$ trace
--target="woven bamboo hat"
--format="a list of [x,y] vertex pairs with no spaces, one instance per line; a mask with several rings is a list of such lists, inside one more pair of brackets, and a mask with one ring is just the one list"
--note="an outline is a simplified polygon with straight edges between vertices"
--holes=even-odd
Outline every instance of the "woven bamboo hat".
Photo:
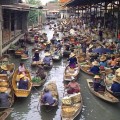
[[46,52],[45,55],[46,56],[50,56],[50,53]]
[[8,70],[6,65],[2,65],[1,68],[1,69],[6,70]]
[[20,80],[22,77],[23,79],[25,75],[21,74],[19,76]]
[[70,57],[74,57],[75,55],[76,54],[72,53],[71,52]]
[[100,78],[100,76],[99,75],[95,75],[94,78]]
[[115,71],[118,73],[120,73],[120,68],[119,68]]
[[6,92],[7,90],[7,88],[5,87],[0,87],[0,92]]
[[106,60],[106,56],[102,55],[100,58],[100,61],[105,61]]
[[97,66],[100,64],[96,61],[95,61],[91,63],[93,64],[91,65]]

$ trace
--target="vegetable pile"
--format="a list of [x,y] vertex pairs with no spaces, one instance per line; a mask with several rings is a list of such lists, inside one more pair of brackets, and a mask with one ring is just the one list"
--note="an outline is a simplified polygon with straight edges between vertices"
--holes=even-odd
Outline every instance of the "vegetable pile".
[[33,83],[39,83],[41,80],[41,78],[39,77],[34,77],[32,80]]

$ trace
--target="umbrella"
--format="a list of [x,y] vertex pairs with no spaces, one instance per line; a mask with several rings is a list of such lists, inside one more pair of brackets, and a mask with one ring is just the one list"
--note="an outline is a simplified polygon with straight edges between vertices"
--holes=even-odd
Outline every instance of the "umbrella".
[[112,51],[110,49],[104,48],[96,48],[95,50],[94,48],[92,52],[101,54],[104,53],[110,53]]

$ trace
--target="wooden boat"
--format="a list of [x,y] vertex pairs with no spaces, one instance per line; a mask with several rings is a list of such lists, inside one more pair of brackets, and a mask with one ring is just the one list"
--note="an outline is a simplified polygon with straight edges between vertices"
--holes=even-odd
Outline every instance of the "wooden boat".
[[40,60],[38,61],[32,61],[31,66],[37,66],[42,64],[42,61]]
[[9,108],[7,109],[3,110],[5,111],[0,111],[0,120],[6,120],[6,119],[13,110],[13,108]]
[[21,60],[25,60],[29,59],[29,56],[25,54],[22,54],[21,56]]
[[13,63],[9,64],[6,64],[7,68],[7,71],[9,71],[9,74],[7,75],[9,79],[12,78],[15,68],[15,64]]
[[52,55],[52,58],[54,62],[56,61],[60,61],[62,57],[62,55],[63,54],[59,53],[56,55]]
[[12,80],[12,85],[14,92],[17,98],[18,97],[28,97],[29,93],[30,94],[32,87],[31,77],[30,73],[26,68],[26,75],[29,79],[29,80],[28,84],[29,82],[28,86],[28,90],[20,89],[17,88],[17,80],[16,82],[17,78],[18,73],[19,75],[18,71],[19,73],[18,68],[14,73]]
[[86,62],[82,62],[84,63],[80,63],[80,69],[84,72],[89,75],[94,76],[94,74],[93,73],[89,71],[91,66],[92,65],[90,65]]
[[43,97],[43,90],[41,93],[40,98],[40,102],[41,104],[39,105],[44,106],[52,106],[50,107],[54,106],[52,107],[58,106],[59,97],[56,83],[55,81],[51,81],[47,83],[46,83],[44,87],[45,88],[49,89],[49,91],[53,94],[51,95],[55,98],[56,102],[52,105],[47,104],[49,103],[43,103],[41,100],[42,95]]
[[51,59],[50,65],[44,64],[43,65],[44,69],[47,69],[45,70],[50,69],[53,67],[53,61]]
[[72,76],[76,79],[77,79],[79,74],[80,68],[80,66],[75,67],[77,68],[71,69],[68,65],[65,69],[64,76],[64,80],[67,81],[71,81],[73,79],[71,78]]
[[117,97],[120,97],[120,92],[113,93],[111,90],[111,85],[112,87],[113,80],[115,76],[116,75],[106,75],[105,80],[104,78],[105,87],[106,85],[106,90],[112,94]]
[[15,55],[17,56],[21,56],[24,52],[24,50],[23,49],[19,49],[15,51]]
[[118,99],[111,94],[106,90],[102,92],[98,92],[94,91],[93,84],[93,80],[91,79],[87,79],[87,81],[89,89],[91,92],[92,93],[96,96],[100,98],[105,101],[112,103],[117,103],[120,101]]
[[0,74],[0,87],[7,87],[7,91],[8,93],[11,97],[9,99],[9,103],[10,103],[8,107],[0,107],[0,109],[10,108],[13,104],[14,102],[14,95],[12,87],[7,75],[5,74]]
[[42,80],[38,83],[32,82],[32,86],[36,87],[40,87],[41,86],[46,82],[47,78],[47,72],[46,75],[45,79]]
[[73,95],[75,94],[72,95],[71,99],[72,103],[71,101],[72,104],[66,105],[62,103],[62,105],[61,110],[62,108],[61,116],[62,120],[73,120],[79,115],[82,110],[83,102],[82,97],[80,93],[76,93],[80,96],[78,96],[74,98]]
[[69,56],[71,52],[72,51],[64,51],[63,53],[63,57],[69,58]]

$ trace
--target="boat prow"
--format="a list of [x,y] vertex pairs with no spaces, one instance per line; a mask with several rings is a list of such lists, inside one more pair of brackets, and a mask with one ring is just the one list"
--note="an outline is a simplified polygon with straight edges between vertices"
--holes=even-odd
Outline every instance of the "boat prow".
[[94,91],[93,84],[93,80],[91,79],[87,79],[87,81],[89,89],[91,92],[92,93],[96,96],[100,98],[105,101],[112,103],[118,103],[119,101],[119,100],[107,91],[108,90],[98,92]]
[[16,96],[17,97],[28,97],[28,96],[30,93],[32,88],[32,84],[30,72],[26,69],[26,74],[29,79],[28,86],[28,90],[22,89],[18,89],[17,86],[17,80],[16,82],[17,78],[16,80],[18,74],[18,70],[16,70],[13,76],[12,83],[13,89]]

